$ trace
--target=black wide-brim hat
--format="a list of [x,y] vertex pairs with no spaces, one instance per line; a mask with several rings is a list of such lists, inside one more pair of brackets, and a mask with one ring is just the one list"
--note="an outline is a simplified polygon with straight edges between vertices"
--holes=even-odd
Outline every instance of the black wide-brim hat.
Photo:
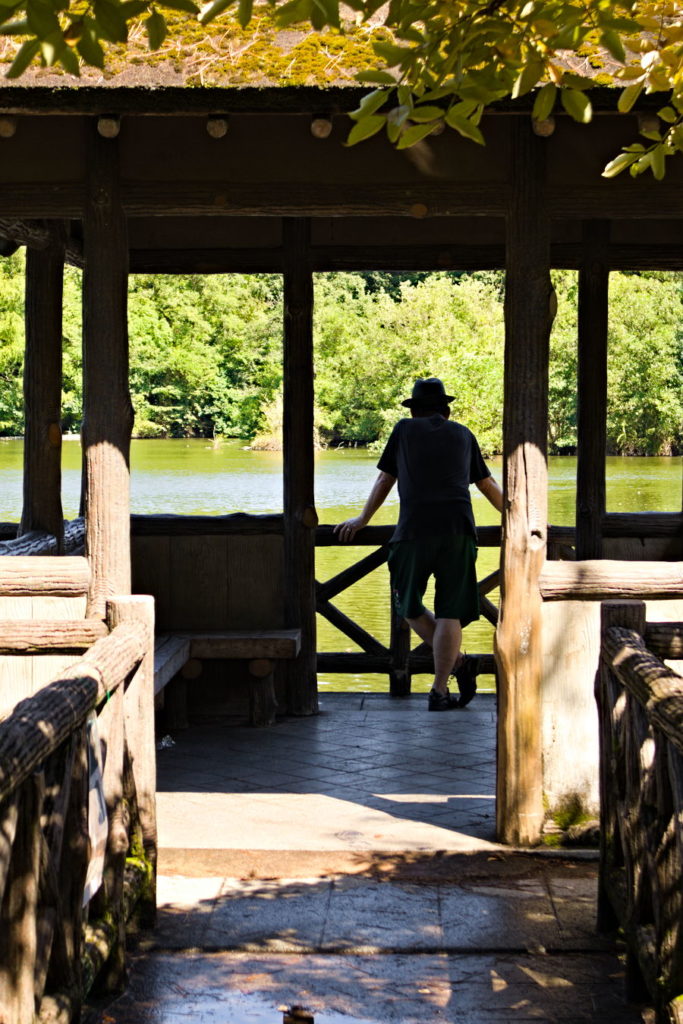
[[413,386],[411,398],[402,401],[401,405],[410,408],[414,406],[433,406],[453,401],[454,397],[446,394],[443,382],[438,378],[433,377],[429,378],[416,380]]

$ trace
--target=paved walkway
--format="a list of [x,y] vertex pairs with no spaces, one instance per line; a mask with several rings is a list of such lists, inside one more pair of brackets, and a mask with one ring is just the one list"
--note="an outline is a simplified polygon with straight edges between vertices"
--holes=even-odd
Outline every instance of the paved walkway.
[[642,1014],[624,1002],[622,968],[611,942],[595,935],[596,864],[593,854],[573,859],[513,853],[494,843],[495,701],[482,696],[463,712],[427,714],[424,696],[398,702],[379,696],[323,695],[321,715],[314,719],[290,719],[264,731],[214,721],[177,734],[175,746],[159,751],[160,909],[156,932],[143,938],[131,963],[130,987],[123,997],[93,1018],[105,1024],[220,1024],[280,1024],[283,1007],[304,1003],[315,1014],[315,1024],[427,1024],[480,1024],[536,1021],[636,1023]]

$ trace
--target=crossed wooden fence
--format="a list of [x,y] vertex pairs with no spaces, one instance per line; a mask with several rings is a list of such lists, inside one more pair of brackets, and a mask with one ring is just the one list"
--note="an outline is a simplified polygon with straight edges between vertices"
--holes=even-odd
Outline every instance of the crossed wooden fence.
[[[107,993],[124,987],[126,923],[134,914],[143,927],[153,924],[156,902],[155,763],[153,689],[154,614],[151,597],[122,597],[108,601],[106,620],[18,621],[0,631],[0,653],[85,651],[82,658],[36,693],[19,702],[0,725],[0,1021],[4,1024],[78,1021],[83,1000],[93,987]],[[85,592],[90,581],[87,561],[78,557],[40,557],[3,559],[0,575],[0,594],[71,594]],[[88,720],[93,712],[104,755],[102,788],[107,810],[102,883],[91,897],[85,891],[92,835],[89,825],[89,807],[92,796],[89,759]]]
[[[385,645],[332,603],[334,598],[377,569],[387,561],[393,526],[371,526],[358,531],[353,540],[353,546],[374,547],[373,551],[325,582],[316,582],[316,611],[361,648],[361,652],[317,652],[318,672],[337,673],[388,673],[390,681],[390,693],[396,697],[410,694],[412,674],[433,672],[432,651],[424,642],[411,649],[410,631],[405,621],[396,614],[391,601],[391,626],[389,647]],[[487,596],[499,586],[500,572],[496,570],[478,582],[480,608],[482,615],[495,627],[498,621],[498,608]],[[573,540],[573,530],[550,526],[548,558],[573,555],[570,549]],[[481,547],[499,547],[501,542],[500,526],[477,528],[477,544]],[[316,547],[338,546],[339,542],[332,526],[323,525],[316,528]],[[479,654],[479,673],[491,673],[495,671],[493,654]]]
[[646,623],[643,602],[613,602],[602,605],[601,661],[595,687],[600,719],[601,850],[598,925],[603,931],[621,925],[627,942],[627,991],[633,1001],[653,1001],[660,1024],[683,1021],[683,679],[659,659],[683,659],[683,623]]

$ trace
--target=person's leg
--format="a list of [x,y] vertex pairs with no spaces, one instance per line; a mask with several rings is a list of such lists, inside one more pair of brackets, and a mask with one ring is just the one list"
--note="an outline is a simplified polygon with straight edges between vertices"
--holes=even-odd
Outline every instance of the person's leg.
[[447,685],[449,677],[459,656],[462,639],[462,631],[459,619],[439,618],[436,622],[433,640],[433,651],[435,675],[433,689],[440,693],[447,694]]
[[[454,622],[458,624],[457,633],[458,634],[456,648],[449,671],[445,677],[450,676],[462,661],[463,656],[459,650],[463,641],[463,633],[459,620],[451,618],[434,618],[434,613],[426,608],[417,618],[407,618],[406,622],[424,642],[434,649],[434,670],[436,674],[436,663],[437,657],[447,657],[453,644],[450,634],[450,630],[443,628],[448,640],[443,653],[437,654],[434,635],[438,623],[450,623]],[[433,688],[444,694],[446,688],[445,683],[437,685],[435,680]]]

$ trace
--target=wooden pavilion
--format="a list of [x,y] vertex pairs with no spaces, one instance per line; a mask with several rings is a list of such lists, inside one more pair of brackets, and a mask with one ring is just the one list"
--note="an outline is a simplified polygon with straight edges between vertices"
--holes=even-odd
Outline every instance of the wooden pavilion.
[[[133,417],[128,387],[126,284],[128,272],[167,273],[278,272],[284,279],[284,513],[282,523],[244,526],[241,553],[225,544],[211,556],[224,590],[195,572],[190,628],[292,627],[301,630],[301,650],[287,674],[288,712],[304,715],[317,711],[312,316],[314,270],[467,270],[505,268],[504,519],[502,529],[502,600],[496,638],[499,702],[498,834],[502,840],[520,845],[538,841],[543,821],[543,704],[559,705],[559,714],[592,714],[593,665],[544,646],[544,632],[568,633],[578,604],[608,596],[680,597],[683,517],[679,508],[668,514],[606,515],[605,464],[608,281],[610,270],[683,269],[683,165],[673,159],[665,181],[600,178],[602,168],[637,132],[636,116],[617,115],[615,94],[595,89],[595,122],[580,127],[562,114],[548,137],[534,135],[527,104],[504,104],[484,115],[485,149],[447,132],[398,153],[381,136],[346,149],[347,113],[358,105],[358,89],[33,88],[0,90],[0,229],[6,253],[18,244],[27,245],[26,451],[22,532],[41,529],[61,538],[60,460],[61,294],[64,260],[83,268],[85,549],[91,571],[86,618],[102,619],[107,598],[143,591],[157,597],[157,616],[169,629],[181,615],[172,595],[183,525],[137,522],[131,563],[129,451]],[[548,533],[546,467],[548,340],[554,314],[552,267],[579,270],[578,479],[576,534]],[[216,522],[190,525],[184,532],[186,573],[196,554],[192,535],[221,536],[225,528]],[[240,622],[239,593],[249,582],[253,621]],[[557,561],[560,540],[575,546],[573,560]],[[578,758],[564,750],[561,771]]]

